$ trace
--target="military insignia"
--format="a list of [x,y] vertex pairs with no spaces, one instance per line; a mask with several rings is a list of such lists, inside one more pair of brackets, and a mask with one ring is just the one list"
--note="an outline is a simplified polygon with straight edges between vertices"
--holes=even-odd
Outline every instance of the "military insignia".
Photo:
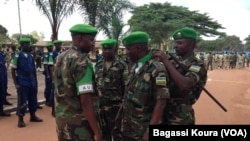
[[86,85],[82,85],[78,86],[78,89],[80,93],[82,92],[86,92],[93,91],[93,85],[89,84],[84,84]]
[[189,68],[190,71],[195,72],[199,72],[201,68],[200,66],[193,65],[192,64]]
[[156,85],[162,86],[166,86],[167,82],[166,81],[166,77],[156,77]]
[[177,35],[177,37],[181,37],[182,36],[181,32],[178,32]]

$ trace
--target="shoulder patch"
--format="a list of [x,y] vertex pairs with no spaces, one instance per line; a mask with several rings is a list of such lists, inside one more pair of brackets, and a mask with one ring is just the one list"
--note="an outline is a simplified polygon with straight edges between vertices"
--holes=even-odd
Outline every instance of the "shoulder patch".
[[195,72],[199,72],[201,68],[200,66],[195,65],[191,65],[189,68],[190,71]]
[[156,61],[154,61],[153,64],[159,71],[166,71],[165,66],[164,67],[163,63]]
[[166,78],[167,77],[156,77],[156,85],[161,86],[166,86],[167,83]]

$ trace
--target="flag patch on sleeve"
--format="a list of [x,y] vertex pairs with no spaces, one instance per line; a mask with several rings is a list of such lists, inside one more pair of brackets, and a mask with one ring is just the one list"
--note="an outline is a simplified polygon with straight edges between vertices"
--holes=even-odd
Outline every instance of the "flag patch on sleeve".
[[199,72],[201,68],[200,66],[193,65],[192,64],[189,68],[190,71],[195,72]]
[[167,81],[166,83],[166,77],[156,77],[156,85],[165,86],[166,86]]

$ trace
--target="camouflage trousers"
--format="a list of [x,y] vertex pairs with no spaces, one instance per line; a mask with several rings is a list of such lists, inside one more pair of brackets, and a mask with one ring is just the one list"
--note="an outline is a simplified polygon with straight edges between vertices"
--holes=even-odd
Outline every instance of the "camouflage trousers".
[[87,120],[77,120],[77,122],[71,123],[72,120],[67,122],[60,120],[57,119],[56,122],[57,128],[56,128],[58,139],[58,141],[94,141],[94,134]]
[[175,108],[168,111],[165,113],[169,113],[165,115],[164,114],[164,119],[163,123],[169,125],[193,125],[195,124],[195,120],[194,111],[192,108],[193,107],[185,107],[187,108],[182,107],[180,108]]
[[116,125],[114,121],[118,110],[120,108],[118,107],[112,107],[110,108],[108,109],[110,110],[100,110],[99,117],[100,115],[99,121],[100,119],[100,124],[102,131],[103,135],[102,133],[103,139],[105,141],[121,141],[120,138],[121,140],[121,135],[119,134],[121,134],[120,130],[119,125]]

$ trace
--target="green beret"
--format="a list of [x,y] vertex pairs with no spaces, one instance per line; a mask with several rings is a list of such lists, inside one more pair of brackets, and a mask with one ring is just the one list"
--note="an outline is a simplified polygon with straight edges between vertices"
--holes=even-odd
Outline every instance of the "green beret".
[[55,45],[51,42],[47,42],[45,46],[48,47],[53,47]]
[[126,36],[122,39],[122,42],[125,47],[128,46],[135,44],[144,43],[148,43],[149,39],[149,35],[147,33],[139,31],[135,31],[137,32],[132,32],[132,33]]
[[59,44],[63,42],[60,40],[56,40],[52,43],[55,44]]
[[104,48],[115,48],[117,43],[117,41],[113,39],[107,39],[101,42],[101,46]]
[[25,38],[21,38],[19,42],[22,43],[31,43],[31,39],[29,38],[23,37]]
[[181,39],[192,39],[196,40],[197,38],[197,32],[194,30],[190,28],[181,28],[183,29],[179,29],[174,32],[173,36],[174,40]]
[[90,25],[82,24],[78,24],[74,25],[73,27],[71,27],[69,31],[71,32],[71,35],[82,34],[87,34],[95,36],[97,33],[97,29],[94,27]]

